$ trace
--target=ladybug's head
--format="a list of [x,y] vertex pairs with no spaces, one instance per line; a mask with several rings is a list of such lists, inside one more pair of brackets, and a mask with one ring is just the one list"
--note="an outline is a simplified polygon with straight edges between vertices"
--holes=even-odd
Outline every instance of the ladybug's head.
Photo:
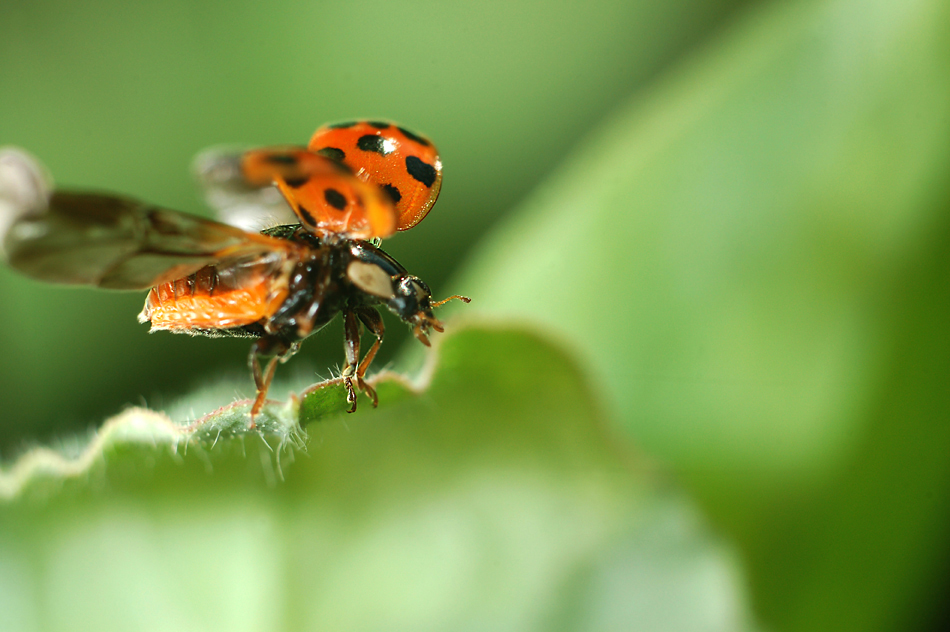
[[420,342],[429,347],[428,335],[430,328],[441,333],[444,329],[443,325],[432,313],[431,292],[427,284],[417,277],[407,274],[394,278],[394,295],[386,301],[387,307],[404,321],[413,326],[413,333]]
[[348,265],[346,272],[349,282],[366,294],[374,297],[385,305],[402,320],[411,326],[414,334],[419,341],[429,346],[428,334],[431,329],[441,333],[445,327],[433,314],[433,308],[455,298],[468,302],[471,300],[461,296],[454,296],[438,302],[431,302],[431,290],[423,280],[410,274],[387,254],[365,242],[354,242],[350,249],[354,258]]
[[431,294],[427,285],[417,277],[407,275],[398,280],[396,296],[386,302],[389,308],[402,318],[406,322],[413,325],[413,333],[419,341],[430,347],[428,336],[430,328],[440,333],[444,331],[443,323],[434,317],[432,309],[454,299],[458,299],[466,303],[470,302],[470,298],[458,295],[454,295],[438,302],[431,302]]
[[383,303],[402,320],[412,327],[413,333],[420,342],[429,347],[428,336],[430,329],[439,332],[444,330],[443,324],[434,315],[432,310],[450,300],[456,298],[465,302],[471,301],[467,297],[455,296],[433,303],[431,299],[431,291],[425,282],[403,270],[390,267],[383,261],[368,261],[364,259],[351,262],[347,269],[347,275],[351,283],[367,294],[374,296]]

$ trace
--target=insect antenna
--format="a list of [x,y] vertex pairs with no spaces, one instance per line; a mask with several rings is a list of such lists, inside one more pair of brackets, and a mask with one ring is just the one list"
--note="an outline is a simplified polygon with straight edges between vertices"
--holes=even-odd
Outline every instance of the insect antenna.
[[462,300],[465,303],[471,303],[471,298],[459,295],[454,295],[447,298],[437,302],[431,303],[431,307],[435,308],[440,306],[454,299]]

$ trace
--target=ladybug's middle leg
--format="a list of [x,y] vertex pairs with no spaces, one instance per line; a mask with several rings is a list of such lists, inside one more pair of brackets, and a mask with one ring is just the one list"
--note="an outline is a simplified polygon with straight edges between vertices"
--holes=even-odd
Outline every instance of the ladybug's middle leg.
[[[254,379],[257,392],[256,398],[251,410],[251,427],[254,428],[254,419],[261,410],[266,400],[266,396],[275,372],[278,361],[284,362],[297,351],[299,345],[274,336],[265,336],[255,341],[252,346],[248,361]],[[266,367],[262,372],[259,357],[269,357]]]
[[[347,401],[350,406],[346,412],[355,412],[357,405],[357,396],[352,383],[357,371],[360,352],[360,346],[361,326],[354,311],[347,310],[344,314],[344,348],[346,360],[346,365],[343,370],[342,375],[344,385],[347,391]],[[359,381],[357,377],[357,386]]]

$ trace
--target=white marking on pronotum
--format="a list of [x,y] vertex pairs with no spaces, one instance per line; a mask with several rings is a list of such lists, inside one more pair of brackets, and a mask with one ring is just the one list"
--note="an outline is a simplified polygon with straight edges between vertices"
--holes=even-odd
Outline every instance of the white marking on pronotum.
[[383,270],[379,266],[360,261],[352,261],[347,268],[347,276],[352,283],[360,289],[379,298],[388,299],[394,297],[392,278]]

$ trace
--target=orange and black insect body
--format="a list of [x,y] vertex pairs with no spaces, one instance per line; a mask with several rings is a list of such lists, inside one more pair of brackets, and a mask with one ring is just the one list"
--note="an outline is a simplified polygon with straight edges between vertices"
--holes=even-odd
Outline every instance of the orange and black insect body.
[[[446,301],[432,302],[429,287],[371,242],[420,222],[437,198],[441,181],[441,163],[430,141],[389,123],[373,122],[328,126],[317,131],[309,148],[287,147],[202,155],[201,178],[222,211],[263,205],[262,189],[276,187],[301,223],[279,225],[254,234],[226,224],[154,207],[119,196],[47,190],[39,166],[17,150],[0,152],[0,182],[10,190],[0,190],[0,199],[16,200],[13,217],[6,218],[2,244],[11,267],[43,281],[117,289],[150,289],[139,321],[151,323],[152,331],[256,338],[248,360],[258,392],[250,416],[260,412],[277,365],[297,352],[300,342],[342,313],[346,362],[342,375],[350,411],[355,411],[357,389],[379,401],[364,377],[384,337],[384,324],[377,308],[383,305],[411,327],[416,338],[428,346],[429,330],[444,331],[431,310]],[[375,343],[360,361],[360,342],[362,325],[375,336]]]
[[[266,393],[278,361],[284,361],[295,353],[301,341],[343,313],[346,359],[343,375],[351,410],[355,410],[356,396],[353,382],[377,403],[375,391],[364,381],[366,370],[376,354],[384,334],[384,325],[376,306],[383,305],[412,327],[418,339],[428,345],[428,330],[442,331],[442,325],[433,315],[429,287],[382,250],[363,240],[321,240],[298,224],[268,228],[262,234],[290,242],[295,247],[283,253],[220,269],[211,264],[190,275],[152,288],[138,320],[152,323],[152,329],[216,337],[229,336],[256,338],[249,361],[259,393]],[[377,338],[360,364],[360,322]],[[270,357],[265,369],[260,366],[260,357]],[[263,405],[263,396],[256,404]]]

